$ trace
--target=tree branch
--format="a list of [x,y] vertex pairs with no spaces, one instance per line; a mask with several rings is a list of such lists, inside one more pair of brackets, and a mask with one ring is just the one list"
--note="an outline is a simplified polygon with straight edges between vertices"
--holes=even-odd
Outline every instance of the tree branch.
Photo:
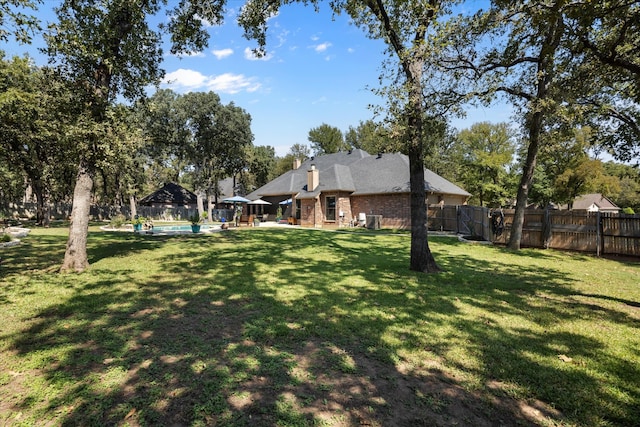
[[605,64],[625,69],[637,75],[640,75],[640,64],[637,64],[618,56],[615,51],[616,43],[611,47],[611,51],[606,53],[601,50],[585,36],[580,36],[580,40],[587,49],[598,59]]

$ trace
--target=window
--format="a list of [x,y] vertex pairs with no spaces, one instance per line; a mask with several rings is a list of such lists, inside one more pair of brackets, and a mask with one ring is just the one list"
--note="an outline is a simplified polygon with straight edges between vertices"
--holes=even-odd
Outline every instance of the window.
[[295,201],[295,218],[299,220],[301,219],[301,200],[297,199]]
[[325,200],[326,201],[325,216],[327,221],[335,221],[336,219],[336,197],[334,196],[327,196]]

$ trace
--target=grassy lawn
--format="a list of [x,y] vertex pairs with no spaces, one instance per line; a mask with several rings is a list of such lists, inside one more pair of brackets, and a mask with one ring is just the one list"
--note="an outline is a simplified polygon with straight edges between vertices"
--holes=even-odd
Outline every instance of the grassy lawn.
[[431,237],[431,247],[444,273],[431,276],[408,271],[409,235],[344,233],[282,228],[249,228],[206,235],[148,236],[90,230],[89,244],[90,271],[81,275],[56,273],[64,252],[67,229],[34,230],[21,246],[0,250],[0,425],[248,425],[277,426],[516,425],[633,426],[640,421],[640,263],[601,259],[579,254],[537,250],[511,252],[501,248],[465,244],[448,237]]

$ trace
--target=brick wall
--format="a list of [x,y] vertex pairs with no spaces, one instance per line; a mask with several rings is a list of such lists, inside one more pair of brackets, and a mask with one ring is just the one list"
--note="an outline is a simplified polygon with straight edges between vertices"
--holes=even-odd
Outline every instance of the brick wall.
[[352,209],[356,221],[360,212],[368,215],[382,215],[381,227],[386,228],[406,228],[410,227],[410,198],[409,194],[396,194],[394,195],[383,195],[355,196],[351,198],[352,205]]
[[316,199],[301,199],[300,225],[308,227],[322,227],[323,219],[323,214],[321,205],[320,200]]
[[[352,220],[357,224],[359,212],[368,215],[382,215],[381,227],[386,228],[406,229],[411,226],[410,195],[405,193],[401,194],[392,194],[357,196],[351,196],[347,193],[322,193],[317,200],[302,200],[301,221],[301,226],[330,228],[334,227],[347,226]],[[428,204],[443,202],[447,204],[458,205],[464,204],[464,198],[460,197],[444,195],[429,195],[427,199]],[[326,221],[324,216],[326,196],[336,196],[336,221]],[[341,222],[338,214],[341,210],[345,215]]]

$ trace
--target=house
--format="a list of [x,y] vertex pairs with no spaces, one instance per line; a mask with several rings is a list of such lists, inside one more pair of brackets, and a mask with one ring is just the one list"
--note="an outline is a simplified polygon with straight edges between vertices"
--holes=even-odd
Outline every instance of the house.
[[[372,155],[362,150],[357,149],[309,158],[304,163],[294,162],[294,168],[254,191],[246,197],[252,200],[259,198],[272,203],[271,211],[291,199],[283,215],[285,219],[291,216],[299,225],[311,227],[338,227],[367,222],[367,215],[378,220],[381,227],[390,228],[409,228],[411,224],[409,161],[408,156],[398,153]],[[458,205],[465,204],[471,195],[466,191],[425,168],[425,190],[427,197],[427,204],[439,204]]]
[[577,197],[573,202],[572,209],[577,210],[586,210],[590,212],[596,212],[619,213],[621,209],[611,201],[611,200],[599,193],[591,193],[593,194],[588,194]]
[[197,197],[194,193],[175,183],[166,183],[163,187],[141,199],[138,204],[141,206],[157,207],[162,208],[169,208],[182,207],[190,209],[197,207]]

